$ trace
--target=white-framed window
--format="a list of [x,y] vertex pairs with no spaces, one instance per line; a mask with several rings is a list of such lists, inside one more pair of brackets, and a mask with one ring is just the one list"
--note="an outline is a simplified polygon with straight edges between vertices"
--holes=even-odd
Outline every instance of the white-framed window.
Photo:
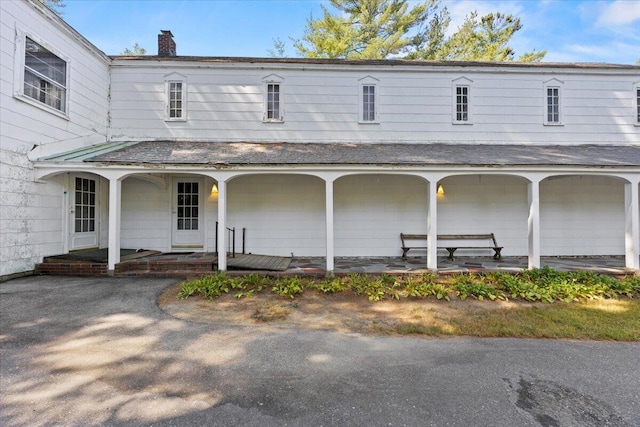
[[15,59],[15,96],[20,99],[31,104],[61,115],[66,118],[68,111],[68,100],[69,60],[54,50],[36,37],[22,33],[17,35],[16,44],[16,52],[20,52]]
[[453,108],[452,115],[452,124],[472,124],[471,117],[471,85],[472,81],[466,78],[462,77],[453,81],[452,88],[453,97],[452,104]]
[[634,101],[634,123],[636,126],[640,126],[640,83],[636,83],[635,85],[634,83],[634,95],[633,93]]
[[359,123],[379,123],[379,101],[380,97],[378,80],[372,77],[368,76],[360,80],[359,99]]
[[284,81],[282,77],[275,75],[271,75],[263,78],[264,88],[264,103],[263,122],[268,123],[280,123],[284,122],[284,99],[283,95]]
[[546,82],[544,86],[544,104],[545,108],[544,117],[544,125],[562,125],[563,110],[562,109],[562,82],[556,79]]
[[187,117],[187,85],[185,77],[175,73],[174,73],[165,77],[165,90],[166,94],[165,117],[165,121],[185,121]]

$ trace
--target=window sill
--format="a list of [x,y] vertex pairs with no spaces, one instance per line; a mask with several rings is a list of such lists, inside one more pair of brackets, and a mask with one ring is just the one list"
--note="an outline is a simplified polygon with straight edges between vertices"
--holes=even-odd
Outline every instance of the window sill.
[[185,122],[188,120],[185,118],[165,118],[164,121],[167,122]]
[[56,116],[65,120],[69,121],[70,119],[67,113],[56,109],[40,102],[29,97],[21,94],[17,94],[13,97],[18,100],[31,105],[41,110]]
[[469,121],[457,121],[455,120],[451,122],[453,123],[451,124],[456,125],[466,126],[473,125],[473,122]]
[[284,123],[284,119],[277,120],[275,119],[269,119],[267,120],[262,120],[263,123],[268,124],[280,124]]
[[380,123],[381,122],[377,120],[375,121],[360,121],[357,123],[364,125],[379,125]]
[[565,125],[562,123],[545,123],[542,125],[550,127],[561,127]]

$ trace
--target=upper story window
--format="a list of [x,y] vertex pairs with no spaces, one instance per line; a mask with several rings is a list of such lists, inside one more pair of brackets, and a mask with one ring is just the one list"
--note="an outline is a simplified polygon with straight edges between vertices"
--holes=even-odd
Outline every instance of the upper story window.
[[268,83],[267,86],[267,95],[266,118],[268,120],[279,120],[281,116],[280,113],[280,84],[276,83]]
[[271,75],[263,79],[265,85],[264,88],[265,92],[263,120],[265,122],[274,122],[278,123],[284,121],[283,96],[282,90],[283,88],[283,79],[279,76],[275,75]]
[[186,95],[187,91],[186,84],[186,80],[180,75],[175,73],[166,77],[165,83],[166,99],[166,112],[165,119],[168,121],[182,121],[186,120],[186,106],[187,108]]
[[635,117],[634,122],[635,125],[640,126],[640,83],[639,83],[635,85],[634,90],[635,109],[634,114]]
[[360,80],[360,89],[359,122],[362,123],[378,123],[378,109],[379,99],[378,80],[371,77],[367,77]]
[[462,77],[453,81],[453,115],[452,119],[454,124],[471,124],[471,85],[472,81],[466,78]]
[[545,83],[544,87],[545,105],[545,110],[544,125],[562,125],[562,82],[556,79],[554,79]]
[[65,113],[67,108],[67,62],[29,37],[25,37],[24,62],[23,94],[28,97],[56,110]]

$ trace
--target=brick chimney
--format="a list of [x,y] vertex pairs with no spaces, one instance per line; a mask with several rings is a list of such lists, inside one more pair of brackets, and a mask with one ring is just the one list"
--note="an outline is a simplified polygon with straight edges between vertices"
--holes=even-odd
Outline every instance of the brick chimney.
[[167,30],[161,30],[161,32],[158,36],[158,56],[165,57],[176,56],[176,44],[173,38],[171,31]]

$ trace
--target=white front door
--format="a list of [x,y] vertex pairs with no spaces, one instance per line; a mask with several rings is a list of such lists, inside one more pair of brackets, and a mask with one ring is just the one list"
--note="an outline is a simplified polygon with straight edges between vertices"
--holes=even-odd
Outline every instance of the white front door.
[[98,247],[99,211],[98,207],[99,181],[91,177],[79,176],[74,176],[71,185],[72,191],[70,223],[70,250],[73,250]]
[[204,180],[201,178],[176,178],[173,183],[172,208],[172,247],[176,249],[202,249],[204,245]]

